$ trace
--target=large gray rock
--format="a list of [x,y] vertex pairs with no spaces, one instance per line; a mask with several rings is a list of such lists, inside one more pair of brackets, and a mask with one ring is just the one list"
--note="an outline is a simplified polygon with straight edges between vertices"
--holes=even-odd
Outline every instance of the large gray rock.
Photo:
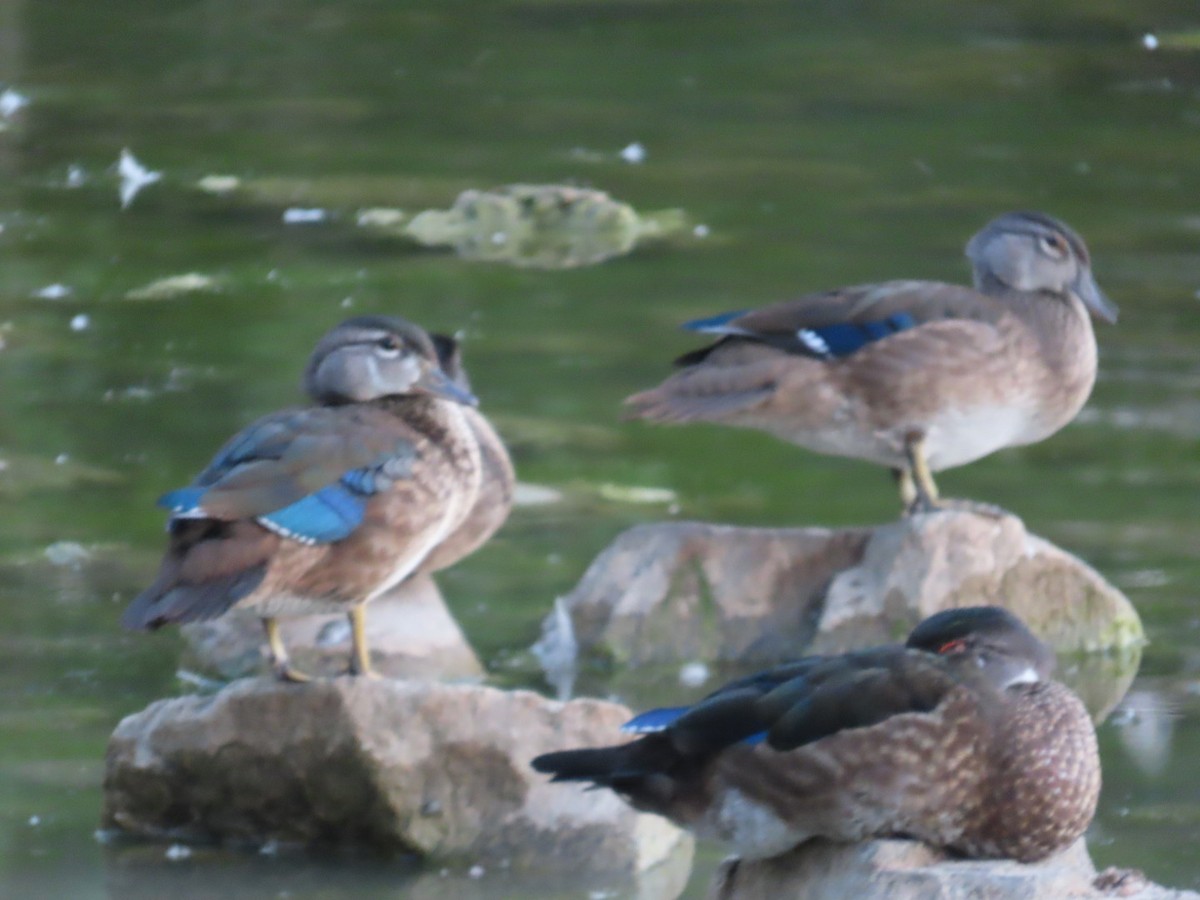
[[607,742],[630,713],[617,704],[593,700],[554,703],[528,691],[504,692],[486,687],[345,677],[296,686],[262,678],[237,682],[214,695],[163,700],[121,721],[109,742],[104,789],[103,825],[139,836],[172,841],[219,841],[242,845],[347,845],[418,854],[431,860],[533,871],[566,871],[629,878],[657,872],[653,896],[674,897],[683,887],[690,864],[691,838],[661,818],[636,813],[611,793],[563,789],[529,767],[530,758],[549,749]]
[[769,663],[805,652],[829,652],[894,640],[928,615],[947,608],[988,603],[1010,608],[1058,651],[1086,651],[1133,646],[1144,641],[1141,623],[1129,600],[1082,561],[1030,533],[1016,516],[947,511],[910,517],[871,529],[777,529],[745,528],[689,522],[642,525],[623,533],[596,559],[564,603],[581,650],[601,652],[627,665],[706,659]]
[[[434,580],[428,574],[418,574],[370,604],[367,609],[366,631],[374,665],[381,674],[394,678],[477,680],[484,676],[482,665],[445,604]],[[261,619],[248,612],[236,610],[216,620],[186,625],[181,629],[190,650],[183,665],[228,680],[268,671]],[[279,619],[283,639],[298,670],[328,677],[345,671],[350,657],[351,635],[346,615],[318,615]]]
[[844,900],[1058,900],[1065,898],[1131,898],[1135,900],[1200,900],[1200,894],[1166,889],[1149,883],[1139,872],[1111,869],[1097,875],[1082,838],[1060,854],[1034,865],[1007,861],[968,861],[953,859],[919,842],[892,840],[845,844],[812,840],[783,856],[761,861],[726,861],[710,884],[709,900]]

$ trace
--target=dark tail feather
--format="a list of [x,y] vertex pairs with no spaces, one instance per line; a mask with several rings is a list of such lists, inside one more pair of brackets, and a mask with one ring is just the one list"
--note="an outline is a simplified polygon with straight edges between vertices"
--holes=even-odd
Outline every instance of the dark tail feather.
[[670,773],[682,759],[666,735],[655,733],[626,744],[600,748],[590,748],[553,752],[536,757],[531,764],[535,770],[553,775],[553,781],[589,781],[596,785],[624,791],[650,776]]
[[169,580],[160,575],[156,582],[136,597],[122,615],[121,624],[124,628],[135,630],[153,630],[167,624],[208,620],[222,615],[239,600],[253,592],[261,582],[266,572],[266,563],[242,571],[196,584],[164,583]]
[[590,781],[599,785],[608,785],[615,771],[626,767],[628,754],[622,753],[626,746],[571,750],[548,753],[536,757],[531,764],[534,769],[540,772],[553,775],[552,781],[558,782],[571,781]]
[[590,782],[592,787],[612,789],[637,809],[673,817],[672,811],[681,792],[696,784],[700,769],[694,762],[682,758],[664,734],[651,734],[627,744],[603,748],[589,748],[548,753],[533,759],[532,766],[535,770],[552,775],[555,782]]

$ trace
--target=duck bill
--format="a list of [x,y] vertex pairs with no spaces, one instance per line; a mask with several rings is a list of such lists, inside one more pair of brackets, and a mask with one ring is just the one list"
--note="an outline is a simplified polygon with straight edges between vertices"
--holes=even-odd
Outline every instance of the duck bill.
[[474,394],[454,382],[439,368],[430,367],[426,369],[414,384],[414,388],[421,392],[453,401],[467,406],[474,407],[478,405],[478,401]]
[[1114,325],[1118,319],[1119,309],[1099,288],[1090,272],[1085,272],[1076,285],[1076,291],[1087,308],[1095,317]]

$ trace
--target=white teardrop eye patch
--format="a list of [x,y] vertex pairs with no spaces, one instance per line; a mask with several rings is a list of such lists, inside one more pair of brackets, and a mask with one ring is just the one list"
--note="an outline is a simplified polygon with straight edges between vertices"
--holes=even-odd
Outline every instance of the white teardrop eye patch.
[[399,357],[402,347],[401,343],[394,335],[388,335],[379,339],[376,345],[376,353],[381,357],[389,359]]
[[1065,242],[1061,236],[1056,234],[1042,235],[1039,241],[1041,247],[1047,254],[1056,259],[1061,259],[1065,257],[1067,253],[1067,247]]

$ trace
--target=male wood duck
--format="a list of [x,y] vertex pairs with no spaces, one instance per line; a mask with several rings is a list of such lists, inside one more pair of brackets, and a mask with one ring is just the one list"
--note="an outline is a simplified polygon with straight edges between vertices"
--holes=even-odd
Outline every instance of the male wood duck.
[[699,834],[728,842],[743,859],[775,856],[815,836],[848,842],[875,837],[909,837],[974,858],[1040,859],[1074,842],[1092,820],[1101,783],[1095,731],[1080,699],[1051,677],[1054,654],[1009,612],[993,606],[943,611],[918,624],[903,646],[891,645],[835,656],[813,656],[728,684],[694,706],[651,711],[632,720],[624,729],[644,736],[624,745],[549,753],[533,760],[533,767],[561,781],[581,781],[612,789],[638,809],[663,815]]
[[628,397],[629,417],[671,423],[706,421],[759,429],[817,452],[862,459],[893,468],[900,474],[902,498],[914,512],[938,507],[938,494],[931,473],[967,463],[1000,449],[1042,441],[1073,419],[1089,396],[1096,376],[1097,350],[1089,314],[1115,323],[1118,310],[1096,286],[1084,240],[1066,225],[1039,212],[1012,212],[996,218],[970,240],[965,249],[974,271],[974,288],[931,281],[891,281],[812,294],[752,311],[730,313],[687,323],[685,329],[720,336],[716,343],[678,358],[681,370],[655,388]]
[[434,343],[423,329],[399,317],[367,316],[346,320],[321,338],[307,363],[303,387],[316,406],[268,414],[230,439],[190,486],[167,493],[159,502],[170,510],[169,545],[156,580],[132,602],[121,620],[125,627],[143,629],[213,618],[235,606],[253,611],[263,619],[273,669],[282,680],[308,680],[290,665],[275,617],[341,611],[349,614],[353,635],[352,674],[372,674],[364,630],[364,604],[403,581],[464,524],[478,500],[483,462],[470,417],[476,399],[442,370]]

